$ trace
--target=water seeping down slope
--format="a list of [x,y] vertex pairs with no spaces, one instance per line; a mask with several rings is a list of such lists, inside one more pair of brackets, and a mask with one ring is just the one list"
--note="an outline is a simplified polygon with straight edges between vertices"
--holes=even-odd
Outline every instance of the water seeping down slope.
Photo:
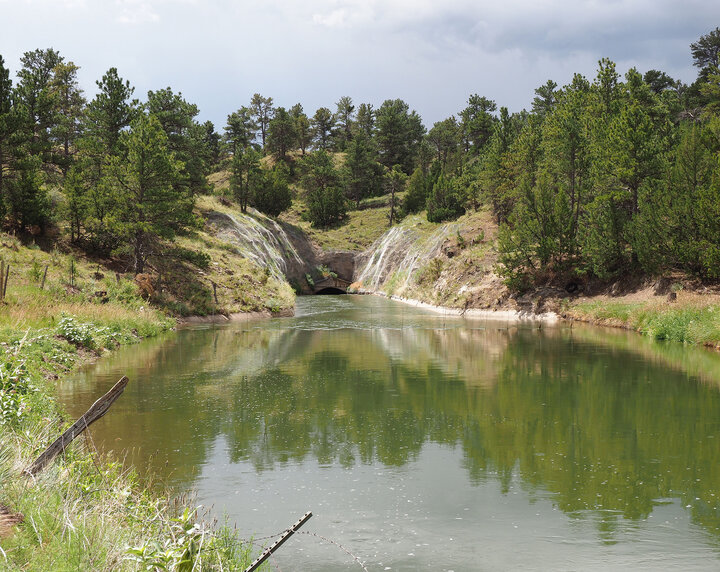
[[305,293],[314,293],[313,283],[307,280],[308,276],[320,280],[319,268],[331,270],[337,277],[349,283],[352,279],[355,266],[354,262],[355,254],[349,251],[321,251],[315,247],[301,229],[286,223],[280,223],[251,209],[250,214],[232,214],[215,211],[207,213],[207,222],[215,236],[230,245],[243,255],[278,279],[288,281]]
[[258,213],[246,214],[231,214],[216,212],[211,212],[208,216],[208,223],[214,227],[214,234],[219,238],[234,246],[239,252],[259,266],[266,269],[276,278],[283,280],[296,275],[305,264],[295,245],[284,228],[275,221]]
[[456,233],[459,227],[456,223],[444,224],[429,231],[422,227],[429,227],[420,216],[407,218],[402,224],[393,227],[377,240],[366,252],[359,256],[356,263],[357,269],[355,280],[363,291],[379,291],[393,276],[397,280],[395,292],[401,294],[417,276],[419,270],[439,254],[442,247],[448,236]]

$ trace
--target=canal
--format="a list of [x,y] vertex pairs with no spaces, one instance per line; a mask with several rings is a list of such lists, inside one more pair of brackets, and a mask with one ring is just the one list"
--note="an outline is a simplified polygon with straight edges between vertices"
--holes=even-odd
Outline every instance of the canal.
[[[315,516],[277,554],[274,566],[281,570],[362,570],[338,543],[372,570],[697,570],[720,569],[720,356],[699,348],[659,343],[630,333],[566,324],[552,326],[448,317],[374,296],[299,297],[296,317],[187,328],[169,336],[120,350],[60,385],[60,398],[71,414],[79,415],[122,374],[131,378],[129,387],[107,416],[90,428],[94,444],[179,492],[193,491],[195,502],[236,524],[241,537],[258,539],[281,531],[310,509]],[[270,541],[259,539],[256,553]]]

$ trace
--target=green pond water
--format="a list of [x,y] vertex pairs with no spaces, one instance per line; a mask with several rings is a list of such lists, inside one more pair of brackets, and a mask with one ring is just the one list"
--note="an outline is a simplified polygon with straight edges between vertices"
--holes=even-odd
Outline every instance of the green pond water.
[[281,531],[310,509],[314,517],[278,551],[270,570],[363,570],[338,544],[362,561],[368,570],[720,570],[720,355],[697,348],[658,343],[629,333],[584,327],[527,325],[447,317],[374,296],[300,297],[296,317],[182,329],[173,335],[122,350],[60,386],[61,399],[72,414],[79,415],[123,374],[131,379],[129,387],[107,415],[91,428],[93,442],[180,491],[194,491],[196,502],[237,524],[241,537],[258,539]]

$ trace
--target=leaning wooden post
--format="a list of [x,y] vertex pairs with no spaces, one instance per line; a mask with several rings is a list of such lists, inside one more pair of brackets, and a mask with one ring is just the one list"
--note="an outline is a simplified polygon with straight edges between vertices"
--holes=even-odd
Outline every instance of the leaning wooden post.
[[44,288],[45,283],[48,270],[48,265],[46,265],[45,268],[41,284],[40,288],[41,288],[42,291]]
[[4,277],[5,269],[5,264],[4,260],[0,260],[0,300],[1,302],[4,298],[3,291]]
[[124,375],[109,391],[95,402],[82,417],[81,417],[43,452],[35,461],[31,466],[23,471],[28,475],[33,476],[39,472],[59,454],[64,451],[66,447],[90,425],[107,413],[110,407],[114,402],[123,392],[129,380]]
[[287,530],[283,534],[276,542],[265,550],[244,572],[253,572],[274,552],[308,520],[312,516],[312,512],[309,511]]
[[8,263],[5,267],[5,272],[4,281],[2,285],[2,299],[4,299],[6,295],[8,281],[9,277],[10,270],[10,266]]

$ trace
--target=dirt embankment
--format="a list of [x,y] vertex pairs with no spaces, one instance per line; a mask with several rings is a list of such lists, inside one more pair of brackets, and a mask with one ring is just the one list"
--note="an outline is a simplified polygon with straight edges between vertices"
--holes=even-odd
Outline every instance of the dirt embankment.
[[[496,246],[497,226],[488,213],[473,213],[463,217],[453,224],[422,231],[422,224],[416,220],[404,221],[408,228],[390,231],[358,259],[354,288],[360,292],[378,293],[398,299],[431,306],[441,311],[503,319],[566,319],[631,329],[662,339],[670,339],[716,347],[720,345],[720,285],[707,285],[683,274],[670,274],[659,277],[629,276],[610,282],[573,278],[566,276],[547,276],[541,283],[522,293],[511,291],[497,272],[498,256]],[[407,240],[414,229],[416,243]],[[424,250],[416,245],[421,243],[428,245]]]

